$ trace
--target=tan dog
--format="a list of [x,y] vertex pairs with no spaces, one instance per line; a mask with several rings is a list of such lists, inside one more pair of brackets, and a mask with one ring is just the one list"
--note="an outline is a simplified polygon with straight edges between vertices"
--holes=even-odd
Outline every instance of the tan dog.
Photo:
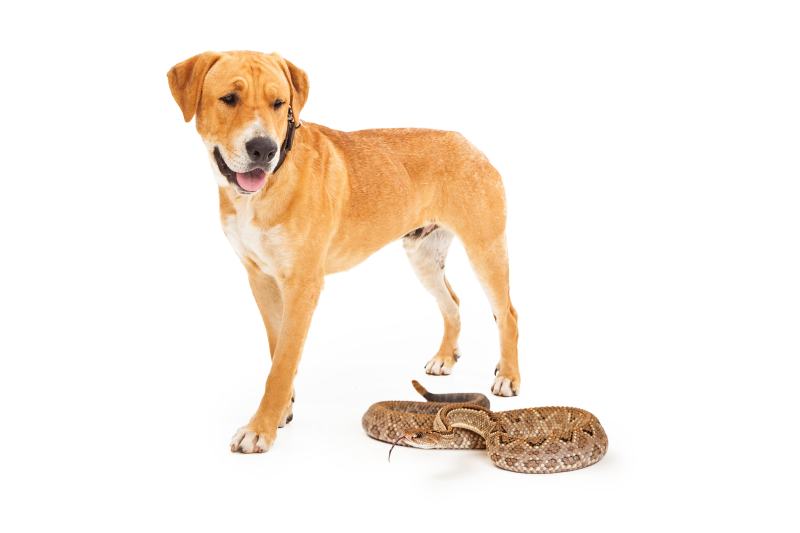
[[280,56],[251,52],[203,53],[175,65],[168,73],[169,87],[187,122],[196,114],[196,128],[206,145],[219,188],[221,220],[225,233],[245,266],[268,336],[272,364],[261,403],[248,424],[236,432],[230,449],[247,453],[268,451],[276,436],[277,428],[292,420],[293,382],[311,318],[326,274],[351,268],[388,243],[401,237],[411,263],[422,284],[436,299],[444,319],[444,336],[437,354],[425,366],[427,374],[449,374],[458,357],[459,301],[443,274],[445,258],[454,234],[460,238],[489,299],[500,334],[500,358],[491,392],[505,397],[517,394],[520,382],[517,353],[517,316],[510,300],[505,228],[505,199],[501,178],[483,154],[456,132],[412,129],[388,129],[342,132],[298,120],[310,90],[305,72]]

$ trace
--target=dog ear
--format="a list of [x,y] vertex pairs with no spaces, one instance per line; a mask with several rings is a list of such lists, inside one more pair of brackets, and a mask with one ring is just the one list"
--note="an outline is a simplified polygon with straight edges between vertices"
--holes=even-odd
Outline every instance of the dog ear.
[[294,115],[298,117],[307,99],[309,88],[308,78],[305,72],[286,59],[281,58],[284,65],[284,70],[291,86],[292,94],[292,104]]
[[183,114],[185,121],[189,122],[195,114],[199,105],[203,82],[211,66],[220,58],[221,54],[213,52],[205,52],[194,56],[172,67],[168,73],[169,86],[172,94]]

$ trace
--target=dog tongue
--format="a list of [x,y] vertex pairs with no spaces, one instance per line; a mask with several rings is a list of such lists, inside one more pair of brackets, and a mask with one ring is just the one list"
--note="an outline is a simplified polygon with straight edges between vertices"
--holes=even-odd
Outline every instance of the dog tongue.
[[266,183],[266,174],[264,170],[260,169],[256,169],[246,173],[236,173],[236,181],[241,188],[248,192],[256,192]]

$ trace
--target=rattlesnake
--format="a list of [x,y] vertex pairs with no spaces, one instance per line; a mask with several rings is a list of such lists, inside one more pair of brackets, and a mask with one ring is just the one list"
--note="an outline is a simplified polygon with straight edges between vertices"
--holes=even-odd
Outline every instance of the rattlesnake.
[[581,409],[569,407],[542,407],[493,412],[489,410],[489,400],[484,395],[476,393],[432,394],[415,381],[411,381],[414,387],[428,402],[386,401],[373,404],[362,417],[362,426],[370,437],[386,442],[413,447],[431,449],[479,449],[486,448],[493,463],[499,468],[522,473],[552,473],[574,470],[592,465],[602,458],[608,447],[607,436],[599,421],[593,414]]

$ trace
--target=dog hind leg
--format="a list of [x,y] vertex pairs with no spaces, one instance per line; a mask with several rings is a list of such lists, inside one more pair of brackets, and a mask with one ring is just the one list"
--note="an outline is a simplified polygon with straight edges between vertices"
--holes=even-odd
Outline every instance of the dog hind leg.
[[489,300],[498,329],[500,341],[500,360],[495,370],[495,378],[491,389],[494,394],[500,396],[514,396],[518,394],[520,383],[520,374],[518,364],[518,336],[517,313],[510,301],[508,256],[505,237],[502,233],[490,239],[461,238],[474,270]]
[[419,280],[426,289],[436,300],[444,320],[444,333],[438,353],[425,365],[426,373],[434,375],[449,375],[459,356],[457,344],[460,329],[459,300],[444,275],[445,259],[454,234],[440,226],[430,225],[416,230],[403,237],[403,245],[412,266]]

